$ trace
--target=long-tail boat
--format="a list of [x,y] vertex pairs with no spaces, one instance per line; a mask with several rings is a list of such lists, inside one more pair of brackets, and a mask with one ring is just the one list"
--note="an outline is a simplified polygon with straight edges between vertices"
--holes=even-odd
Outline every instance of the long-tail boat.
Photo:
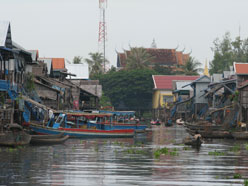
[[[48,122],[46,126],[43,126],[39,124],[30,123],[30,128],[35,132],[39,134],[58,134],[64,131],[64,135],[69,135],[69,137],[88,138],[109,138],[118,137],[116,138],[125,137],[133,137],[135,133],[134,129],[123,129],[119,130],[115,129],[110,129],[112,130],[105,129],[105,125],[101,123],[101,121],[105,121],[106,122],[110,117],[111,119],[112,114],[96,113],[69,112],[61,112],[57,113],[54,113],[50,120]],[[93,126],[89,121],[95,118],[100,118],[100,122],[95,124],[97,126]]]
[[0,132],[0,145],[3,146],[10,146],[15,147],[19,146],[28,145],[30,143],[31,137],[28,133],[25,132],[21,126],[15,123],[7,126],[7,130]]

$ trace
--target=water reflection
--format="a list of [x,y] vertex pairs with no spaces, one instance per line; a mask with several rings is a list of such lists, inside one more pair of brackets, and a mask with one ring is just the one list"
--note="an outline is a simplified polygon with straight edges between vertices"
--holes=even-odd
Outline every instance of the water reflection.
[[[0,148],[0,185],[14,185],[18,184],[27,185],[122,185],[232,185],[242,185],[245,178],[248,179],[248,150],[244,141],[235,142],[232,140],[216,140],[206,141],[199,150],[181,145],[183,138],[187,135],[183,127],[179,126],[171,127],[156,126],[145,134],[138,134],[135,138],[109,139],[92,139],[88,140],[78,139],[69,139],[64,145],[44,146],[28,146],[24,148],[13,149],[7,148]],[[158,158],[154,158],[154,150],[164,147],[175,150],[178,155],[162,155]],[[209,155],[209,152],[223,152],[222,156]],[[238,179],[233,178],[235,177],[242,176]]]

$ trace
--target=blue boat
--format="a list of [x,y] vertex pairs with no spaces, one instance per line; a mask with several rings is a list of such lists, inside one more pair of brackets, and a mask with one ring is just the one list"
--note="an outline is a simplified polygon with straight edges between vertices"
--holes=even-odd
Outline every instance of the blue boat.
[[102,125],[104,125],[104,129],[108,130],[123,129],[133,129],[137,132],[144,131],[147,127],[147,125],[144,125],[140,124],[139,120],[135,119],[135,112],[133,111],[110,111],[100,110],[99,113],[102,114],[110,114],[110,118],[106,119],[106,117],[104,120],[100,118],[96,118],[93,120],[89,120],[89,124],[88,125],[98,128],[102,127]]
[[65,134],[63,135],[69,135],[70,137],[83,138],[109,138],[118,137],[116,138],[125,137],[133,137],[135,133],[136,132],[132,129],[120,129],[122,130],[113,129],[111,130],[105,129],[105,125],[99,124],[95,126],[91,126],[91,124],[87,121],[89,120],[97,117],[103,119],[108,118],[112,115],[110,114],[101,114],[81,113],[54,113],[52,117],[46,126],[43,126],[38,124],[30,123],[30,128],[35,132],[39,134],[58,134],[62,132]]

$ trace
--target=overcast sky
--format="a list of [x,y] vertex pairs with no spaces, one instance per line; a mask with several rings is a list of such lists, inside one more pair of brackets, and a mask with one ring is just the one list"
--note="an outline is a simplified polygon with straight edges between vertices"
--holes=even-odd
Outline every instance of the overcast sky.
[[[129,45],[136,46],[150,47],[154,37],[158,48],[175,48],[179,45],[178,51],[185,48],[185,52],[190,52],[192,49],[192,56],[204,63],[206,59],[210,60],[214,57],[211,48],[213,45],[213,40],[218,37],[222,37],[226,31],[230,32],[233,38],[239,35],[239,26],[241,38],[248,37],[248,1],[244,0],[108,0],[108,6],[106,11],[107,33],[107,52],[106,56],[110,60],[112,65],[116,66],[116,51],[122,51],[129,48]],[[38,49],[40,53],[40,57],[63,57],[72,61],[73,57],[78,55],[88,59],[88,53],[98,51],[98,38],[99,12],[98,0],[0,0],[0,19],[11,22],[12,35],[12,39],[27,49]]]

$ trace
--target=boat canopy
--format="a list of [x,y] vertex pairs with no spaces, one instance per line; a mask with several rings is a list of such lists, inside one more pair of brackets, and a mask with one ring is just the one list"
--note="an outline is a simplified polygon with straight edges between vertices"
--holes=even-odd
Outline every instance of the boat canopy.
[[77,112],[73,112],[71,113],[64,113],[68,116],[73,117],[81,117],[81,116],[86,118],[89,119],[93,119],[97,117],[100,118],[107,117],[111,117],[114,115],[110,113],[86,113],[80,112],[82,113]]
[[135,111],[109,111],[101,110],[98,112],[103,113],[107,113],[119,116],[134,116],[135,115]]

